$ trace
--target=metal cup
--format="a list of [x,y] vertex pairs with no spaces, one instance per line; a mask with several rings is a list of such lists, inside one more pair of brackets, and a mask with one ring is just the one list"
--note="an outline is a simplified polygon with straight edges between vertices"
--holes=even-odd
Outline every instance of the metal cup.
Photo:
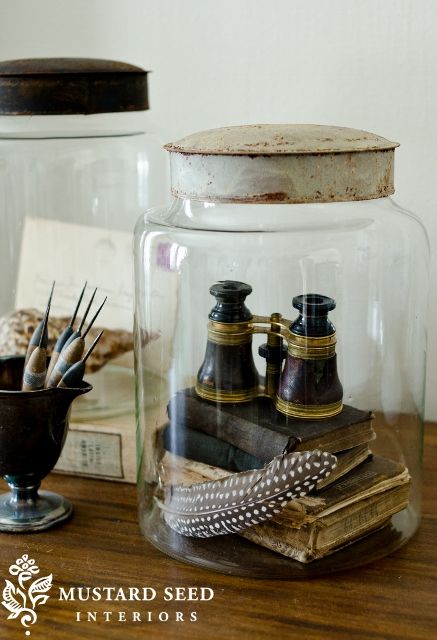
[[70,501],[55,493],[39,490],[40,482],[54,467],[59,457],[66,438],[71,404],[76,397],[90,391],[92,386],[84,382],[77,388],[51,388],[34,391],[21,391],[21,386],[24,358],[13,356],[0,358],[0,474],[7,482],[11,491],[0,496],[0,530],[11,532],[27,532],[44,530],[66,520],[72,513],[73,507]]

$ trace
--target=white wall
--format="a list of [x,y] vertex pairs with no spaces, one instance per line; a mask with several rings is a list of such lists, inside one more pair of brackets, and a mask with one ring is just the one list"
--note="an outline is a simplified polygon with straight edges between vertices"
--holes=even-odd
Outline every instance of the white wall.
[[[366,129],[403,143],[396,153],[397,201],[418,213],[429,230],[433,251],[437,251],[437,2],[430,0],[203,0],[0,0],[0,59],[43,56],[72,56],[113,58],[137,64],[151,70],[150,88],[153,119],[164,141],[169,141],[194,131],[223,125],[262,122],[308,122],[334,124]],[[433,257],[430,320],[427,415],[437,421],[437,298],[437,259]]]

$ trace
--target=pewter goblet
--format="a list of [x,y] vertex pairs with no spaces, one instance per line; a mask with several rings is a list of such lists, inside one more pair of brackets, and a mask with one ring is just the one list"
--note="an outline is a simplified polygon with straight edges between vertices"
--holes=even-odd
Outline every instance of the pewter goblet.
[[0,530],[11,532],[28,532],[44,530],[61,522],[71,515],[73,507],[70,501],[58,494],[46,491],[39,491],[40,482],[53,468],[59,458],[68,430],[68,423],[71,403],[79,395],[89,392],[93,387],[84,382],[77,388],[50,388],[37,391],[21,391],[24,357],[11,356],[0,358],[0,476],[6,480],[11,491],[0,496]]

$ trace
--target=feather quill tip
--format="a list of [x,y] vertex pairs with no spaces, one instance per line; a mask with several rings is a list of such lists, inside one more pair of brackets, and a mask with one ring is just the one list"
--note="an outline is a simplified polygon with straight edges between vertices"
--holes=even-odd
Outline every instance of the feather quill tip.
[[336,466],[337,460],[334,455],[318,450],[279,455],[263,468],[232,474],[220,480],[197,483],[189,486],[183,485],[171,486],[164,502],[157,501],[167,525],[179,534],[190,537],[206,538],[220,535],[233,534],[266,521],[277,515],[288,502],[306,495],[315,489],[318,482],[328,476]]

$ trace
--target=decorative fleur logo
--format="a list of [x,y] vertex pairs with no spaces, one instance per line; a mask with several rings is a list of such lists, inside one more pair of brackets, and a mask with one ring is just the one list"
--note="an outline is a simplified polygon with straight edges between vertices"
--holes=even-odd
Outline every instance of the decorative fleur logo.
[[[52,585],[52,574],[47,576],[38,578],[27,584],[32,577],[40,573],[40,569],[35,563],[34,559],[29,558],[28,554],[24,554],[15,561],[17,562],[9,567],[9,573],[13,576],[18,576],[18,586],[6,578],[2,596],[3,596],[2,604],[10,613],[7,619],[14,619],[21,616],[21,622],[24,627],[28,627],[36,622],[37,618],[35,611],[35,607],[46,603],[50,596],[45,594],[49,591]],[[25,634],[30,636],[30,631],[26,629]]]

